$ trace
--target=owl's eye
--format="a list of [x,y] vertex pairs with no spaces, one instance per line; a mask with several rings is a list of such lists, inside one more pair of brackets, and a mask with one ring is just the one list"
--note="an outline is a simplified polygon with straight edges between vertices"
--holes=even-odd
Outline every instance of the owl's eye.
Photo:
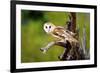
[[47,26],[46,27],[47,29]]
[[48,27],[51,28],[51,26]]

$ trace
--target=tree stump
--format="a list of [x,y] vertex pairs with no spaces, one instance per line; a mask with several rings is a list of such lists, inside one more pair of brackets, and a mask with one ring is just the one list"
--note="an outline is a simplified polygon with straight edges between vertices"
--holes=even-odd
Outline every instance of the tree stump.
[[[72,46],[71,43],[68,42],[70,41],[66,41],[66,43],[63,43],[65,45],[64,48],[65,46],[64,53],[58,58],[63,61],[66,60],[80,60],[84,59],[84,55],[82,51],[80,49],[80,43],[72,43]],[[66,30],[68,30],[74,33],[78,33],[76,31],[76,13],[72,12],[70,12],[69,19],[71,20],[66,22],[67,28]],[[60,45],[61,43],[59,44],[58,42],[57,45]],[[78,36],[80,35],[75,35]],[[76,39],[78,39],[77,37]],[[61,46],[62,46],[63,45],[61,45]],[[67,46],[66,47],[66,45],[67,45]]]

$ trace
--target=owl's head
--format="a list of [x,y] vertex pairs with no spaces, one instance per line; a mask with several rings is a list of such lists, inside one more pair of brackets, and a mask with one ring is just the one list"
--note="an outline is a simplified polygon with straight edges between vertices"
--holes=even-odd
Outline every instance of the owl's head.
[[54,30],[56,26],[52,23],[50,22],[48,22],[44,24],[44,28],[45,32],[49,34],[50,33]]

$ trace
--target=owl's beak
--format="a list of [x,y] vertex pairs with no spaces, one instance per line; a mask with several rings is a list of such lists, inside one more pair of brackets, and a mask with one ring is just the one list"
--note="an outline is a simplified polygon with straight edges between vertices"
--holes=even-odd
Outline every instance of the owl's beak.
[[50,29],[47,31],[50,32]]
[[50,29],[48,29],[48,33],[50,33]]

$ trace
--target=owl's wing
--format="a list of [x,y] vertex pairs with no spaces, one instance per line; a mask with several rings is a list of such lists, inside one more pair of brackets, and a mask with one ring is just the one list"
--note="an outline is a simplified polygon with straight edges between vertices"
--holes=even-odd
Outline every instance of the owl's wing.
[[64,31],[64,32],[69,34],[73,36],[77,35],[75,34],[77,33],[74,33],[68,30],[66,30],[66,28],[59,26],[57,26],[57,28],[65,30]]
[[75,35],[76,37],[76,33],[74,33],[68,30],[65,31],[74,37]]
[[56,27],[52,33],[53,33],[53,35],[57,36],[57,37],[71,41],[73,41],[77,42],[77,41],[71,34],[67,33],[65,29],[62,27]]
[[60,26],[59,26],[55,28],[52,33],[54,34],[52,35],[59,36],[57,37],[61,38],[65,39],[66,35],[66,32],[64,28]]

